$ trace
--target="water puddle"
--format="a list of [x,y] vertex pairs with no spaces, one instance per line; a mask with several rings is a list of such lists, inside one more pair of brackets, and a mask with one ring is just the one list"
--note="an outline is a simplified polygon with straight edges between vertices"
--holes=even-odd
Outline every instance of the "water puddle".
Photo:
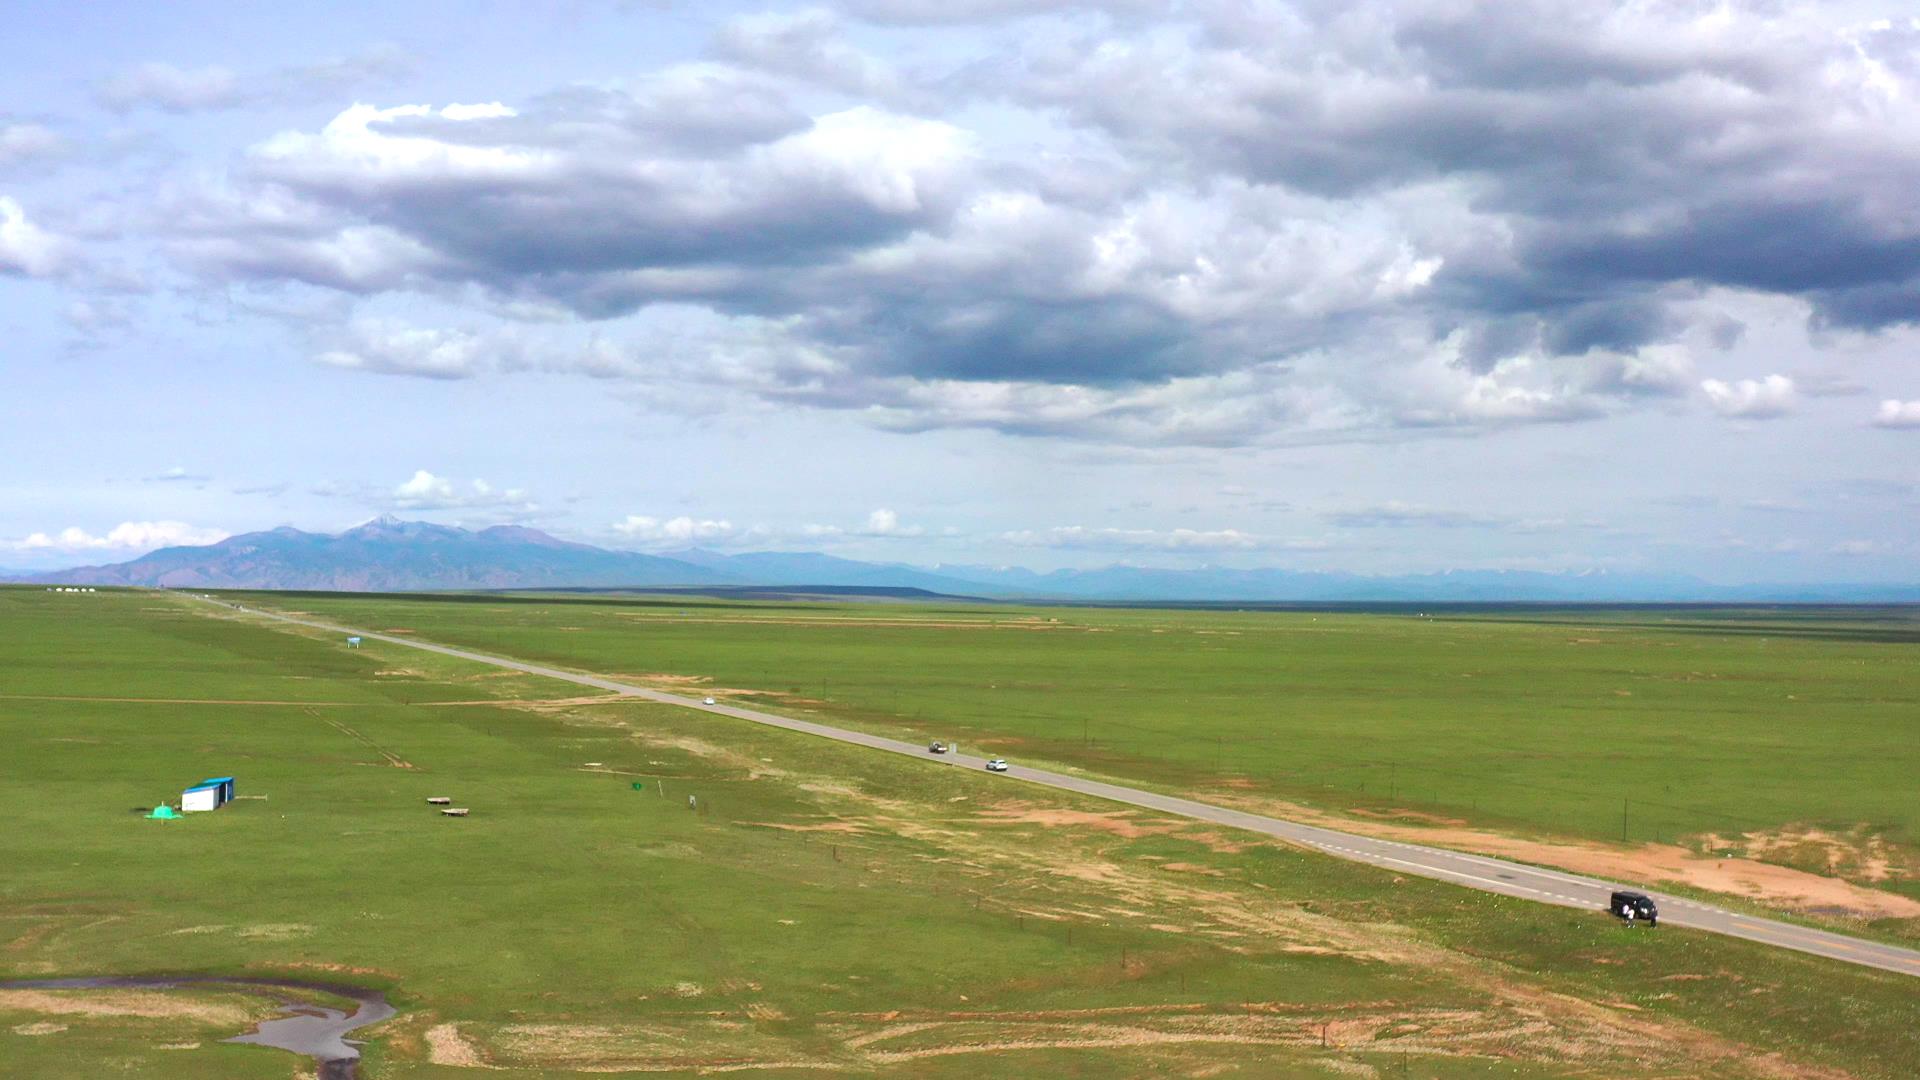
[[100,977],[0,982],[0,989],[87,989],[120,988],[161,989],[185,985],[204,985],[293,992],[287,995],[322,993],[355,1001],[358,1007],[351,1013],[306,1001],[290,1000],[282,1006],[289,1015],[260,1023],[255,1030],[223,1041],[275,1047],[315,1059],[320,1080],[354,1080],[360,1055],[357,1044],[344,1038],[349,1032],[387,1019],[398,1013],[382,992],[360,987],[304,980],[263,978],[258,979],[203,976],[158,976],[114,977]]

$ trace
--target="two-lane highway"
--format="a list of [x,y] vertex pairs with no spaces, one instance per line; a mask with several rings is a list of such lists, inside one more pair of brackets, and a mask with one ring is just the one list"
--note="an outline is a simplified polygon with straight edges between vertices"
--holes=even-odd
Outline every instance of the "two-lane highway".
[[[1589,910],[1605,910],[1611,890],[1625,886],[1579,875],[1444,849],[1368,837],[1284,820],[1077,776],[1017,765],[1004,777],[1271,836],[1333,855],[1405,873],[1514,897]],[[226,608],[302,626],[379,641],[803,733],[936,763],[983,768],[986,758],[957,753],[932,758],[922,745],[726,704],[714,704],[585,673],[564,670],[423,641],[343,627],[188,594]],[[1737,913],[1692,900],[1640,889],[1657,898],[1662,923],[1704,930],[1898,973],[1920,976],[1920,952],[1813,928]]]

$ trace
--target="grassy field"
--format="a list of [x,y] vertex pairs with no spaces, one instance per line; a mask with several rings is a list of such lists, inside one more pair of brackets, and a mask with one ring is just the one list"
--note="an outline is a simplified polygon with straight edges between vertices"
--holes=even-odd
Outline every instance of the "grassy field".
[[[1174,821],[655,704],[583,699],[573,688],[391,647],[274,629],[154,594],[0,589],[0,866],[0,978],[172,972],[302,975],[387,988],[403,1014],[372,1033],[368,1077],[561,1076],[623,1068],[663,1076],[737,1067],[762,1075],[1010,1076],[1910,1076],[1920,1069],[1920,1000],[1909,979],[1681,931],[1628,932],[1607,918],[1461,891]],[[338,615],[613,672],[730,676],[720,687],[750,686],[754,645],[795,666],[838,645],[841,663],[879,662],[887,647],[864,626],[794,626],[817,611],[347,603]],[[297,1062],[279,1051],[217,1043],[270,1009],[233,991],[0,993],[0,1074],[41,1077],[289,1076]],[[954,647],[891,662],[901,681],[923,664],[930,691],[960,686],[991,649],[1026,657],[1025,679],[1083,680],[1053,632],[923,629]],[[218,813],[165,824],[132,813],[205,776],[231,773],[243,799]],[[1146,642],[1180,614],[1109,613],[1111,635]],[[443,793],[474,809],[467,820],[440,819],[423,800]],[[877,681],[844,709],[880,725]],[[731,670],[697,664],[700,648],[731,653]],[[814,696],[795,676],[783,693]]]
[[1260,795],[1361,814],[1441,817],[1470,825],[1591,840],[1674,843],[1746,853],[1920,898],[1920,617],[1914,609],[1542,611],[1421,617],[1327,613],[721,603],[691,599],[589,597],[368,597],[260,596],[260,602],[585,670],[686,679],[769,706],[914,738],[941,737],[1022,760],[1056,762],[1171,790],[1244,798]]

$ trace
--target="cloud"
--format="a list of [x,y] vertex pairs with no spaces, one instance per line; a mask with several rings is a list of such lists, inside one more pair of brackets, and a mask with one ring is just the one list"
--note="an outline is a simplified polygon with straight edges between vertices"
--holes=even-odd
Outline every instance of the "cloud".
[[129,521],[120,524],[103,534],[94,535],[78,527],[69,527],[53,534],[38,532],[4,545],[12,550],[24,552],[75,553],[96,551],[141,552],[168,546],[195,546],[215,543],[228,537],[230,533],[220,529],[196,527],[179,521]]
[[614,531],[630,541],[651,545],[683,546],[689,544],[721,542],[735,538],[740,532],[727,520],[697,519],[685,515],[663,520],[649,516],[631,515],[612,525]]
[[1091,528],[1080,526],[1058,526],[1044,529],[1011,531],[1001,534],[1001,541],[1018,546],[1086,550],[1156,551],[1223,551],[1252,550],[1279,545],[1239,530],[1227,529],[1209,531],[1180,528],[1169,530],[1107,528]]
[[163,62],[145,62],[128,68],[102,81],[95,89],[95,99],[106,108],[122,114],[146,107],[172,113],[221,110],[253,105],[298,103],[356,88],[394,82],[412,71],[412,60],[393,44],[380,44],[355,55],[333,58],[310,64],[285,67],[247,78],[221,65],[186,68]]
[[[260,141],[217,181],[182,184],[154,223],[168,253],[203,283],[267,293],[297,282],[367,300],[368,311],[458,309],[437,327],[364,319],[321,335],[314,358],[350,370],[454,379],[529,368],[617,380],[631,397],[664,408],[766,406],[837,411],[888,431],[970,428],[1129,445],[1271,445],[1589,421],[1693,393],[1695,349],[1732,350],[1741,333],[1720,299],[1779,301],[1830,334],[1920,320],[1920,224],[1905,210],[1920,179],[1920,136],[1907,108],[1920,83],[1899,26],[1850,22],[1820,10],[1733,2],[1711,18],[1683,5],[1373,3],[1279,7],[1113,3],[1072,10],[1020,0],[866,0],[838,10],[740,16],[721,25],[706,59],[507,102],[360,105]],[[1758,418],[1792,407],[1767,376],[1705,390],[1720,412]],[[923,25],[1020,20],[1003,47]],[[886,63],[855,46],[893,38],[918,66]]]
[[208,475],[189,471],[185,467],[176,465],[168,468],[159,473],[141,478],[142,483],[204,483],[212,479]]
[[1703,380],[1700,385],[1714,411],[1723,417],[1746,419],[1772,419],[1787,415],[1794,410],[1797,400],[1794,382],[1786,376],[1774,374],[1758,380],[1742,379],[1731,383],[1716,379]]
[[846,42],[838,15],[815,7],[797,12],[765,12],[736,17],[722,26],[715,37],[715,50],[723,58],[760,71],[772,72],[851,93],[885,99],[897,97],[904,91],[899,79],[888,64]]
[[[1920,229],[1903,214],[1899,193],[1920,178],[1920,160],[1903,105],[1917,83],[1900,22],[1851,23],[1829,10],[1728,3],[1712,18],[1685,4],[1591,5],[1563,0],[1509,4],[1375,3],[1260,9],[1230,5],[1194,8],[1190,31],[1114,38],[1105,30],[1029,34],[1011,58],[978,69],[979,82],[1027,105],[1057,109],[1079,126],[1118,139],[1129,153],[1198,180],[1226,175],[1354,202],[1386,192],[1439,189],[1465,213],[1433,284],[1463,311],[1522,315],[1542,328],[1556,353],[1643,345],[1673,332],[1668,285],[1710,283],[1804,297],[1827,322],[1863,327],[1920,316]],[[1870,164],[1839,174],[1821,164],[1839,157]]]
[[486,336],[462,330],[421,328],[391,321],[363,320],[337,334],[337,346],[314,354],[315,363],[343,369],[441,379],[463,379],[483,372],[514,366],[521,352],[516,343],[503,335]]
[[925,528],[915,525],[902,525],[896,512],[890,509],[883,508],[871,511],[862,529],[858,530],[858,535],[874,537],[909,538],[925,535]]
[[1330,512],[1323,516],[1331,523],[1346,528],[1388,528],[1411,527],[1440,528],[1478,528],[1498,526],[1505,523],[1505,519],[1485,516],[1457,510],[1439,509],[1391,501],[1382,505]]
[[96,99],[107,108],[121,113],[144,106],[171,112],[184,112],[235,107],[245,100],[238,77],[229,69],[219,66],[186,69],[160,62],[146,62],[127,69],[105,80],[96,88]]
[[[629,313],[651,303],[696,299],[719,304],[736,302],[739,269],[771,263],[807,264],[912,228],[941,213],[946,185],[970,155],[965,136],[952,126],[862,106],[817,117],[802,129],[768,138],[759,130],[709,132],[710,145],[682,147],[651,123],[675,102],[613,94],[584,102],[575,94],[547,101],[527,115],[503,106],[351,107],[316,134],[285,132],[254,149],[249,170],[261,187],[236,204],[205,207],[209,235],[185,245],[194,260],[240,278],[288,278],[360,292],[391,288],[411,279],[482,285],[501,297],[543,301],[594,319]],[[283,239],[273,250],[249,253],[233,240],[272,225]],[[275,191],[297,200],[280,210],[260,203]],[[701,94],[727,94],[723,85],[698,89]]]
[[367,87],[395,83],[415,73],[416,61],[398,45],[388,42],[373,45],[357,53],[279,69],[265,79],[265,93],[281,100],[302,100]]
[[421,469],[385,494],[368,500],[386,508],[411,511],[444,510],[484,510],[509,511],[523,515],[539,509],[523,489],[497,489],[485,480],[474,479],[463,485]]
[[[856,17],[876,23],[908,26],[976,23],[1055,13],[1064,7],[1055,0],[842,0],[840,6]],[[1105,2],[1074,4],[1074,10],[1123,12],[1162,9],[1170,6],[1163,0],[1105,0]]]
[[1906,401],[1888,399],[1882,401],[1873,419],[1874,425],[1885,428],[1920,428],[1920,400]]
[[19,202],[9,196],[0,196],[0,273],[40,278],[54,277],[76,265],[76,253],[71,242],[32,223]]
[[849,527],[833,524],[811,523],[793,529],[780,529],[757,527],[752,532],[760,539],[788,538],[820,542],[860,538],[893,539],[917,538],[928,534],[924,526],[902,524],[896,511],[882,508],[872,511],[860,525]]
[[0,119],[0,171],[12,170],[62,157],[69,149],[67,141],[53,130],[41,124],[32,122],[7,122]]

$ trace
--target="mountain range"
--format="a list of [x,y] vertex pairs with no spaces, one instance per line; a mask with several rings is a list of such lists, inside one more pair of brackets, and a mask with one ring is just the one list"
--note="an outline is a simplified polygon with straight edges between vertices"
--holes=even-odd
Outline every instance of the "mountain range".
[[915,591],[972,597],[1155,602],[1801,602],[1874,603],[1920,601],[1920,586],[1827,584],[1719,586],[1683,576],[1482,571],[1386,576],[1265,569],[1206,568],[1179,570],[1124,566],[1039,572],[1022,568],[958,565],[931,567],[857,561],[811,552],[721,553],[697,548],[663,554],[617,551],[559,539],[531,527],[497,526],[478,530],[382,517],[338,534],[311,533],[289,527],[234,536],[210,545],[163,548],[123,563],[16,576],[16,580],[52,584],[350,591],[470,590],[559,588],[766,587]]

